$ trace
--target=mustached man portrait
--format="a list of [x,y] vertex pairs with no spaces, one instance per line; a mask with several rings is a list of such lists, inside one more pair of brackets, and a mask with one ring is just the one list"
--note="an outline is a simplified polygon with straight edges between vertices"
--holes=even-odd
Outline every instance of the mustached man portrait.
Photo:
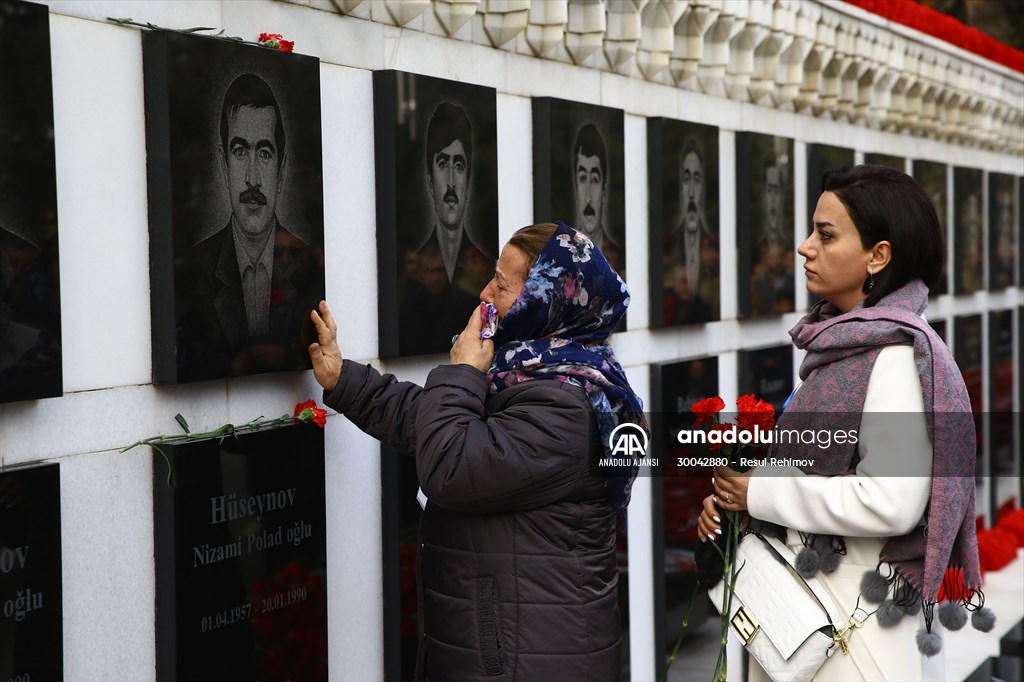
[[[169,91],[172,113],[179,107],[184,113],[172,117],[170,153],[173,175],[175,301],[177,382],[183,382],[308,368],[303,333],[310,311],[324,295],[323,204],[318,72],[297,55],[255,54],[246,47],[210,45],[221,41],[198,40],[181,43],[170,65]],[[216,72],[200,106],[185,107],[198,70],[219,62],[226,65]]]

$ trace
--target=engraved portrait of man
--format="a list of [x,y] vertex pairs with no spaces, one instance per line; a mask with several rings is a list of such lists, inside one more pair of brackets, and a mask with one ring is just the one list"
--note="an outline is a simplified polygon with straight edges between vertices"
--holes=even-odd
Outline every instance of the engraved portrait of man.
[[267,82],[254,73],[243,73],[233,80],[225,92],[219,119],[220,143],[218,150],[221,178],[230,203],[230,217],[220,230],[196,243],[192,259],[198,265],[193,300],[203,330],[227,350],[228,373],[249,373],[295,367],[293,350],[299,331],[319,289],[313,281],[315,256],[310,245],[280,222],[277,212],[288,161],[288,138],[277,99]]
[[146,114],[150,199],[154,380],[158,383],[178,383],[308,368],[305,338],[309,312],[324,295],[322,147],[319,100],[319,60],[304,55],[280,53],[192,35],[154,32],[143,37],[147,108]]
[[606,224],[607,214],[609,163],[605,142],[601,133],[593,123],[588,123],[579,128],[573,145],[571,157],[573,180],[574,227],[583,233],[599,246],[613,268],[623,277],[625,265],[621,246],[610,238]]
[[469,115],[464,107],[450,101],[441,101],[433,111],[427,123],[423,155],[425,166],[425,188],[430,207],[427,218],[431,224],[427,239],[415,249],[415,268],[410,273],[412,280],[405,285],[406,296],[401,309],[400,351],[404,355],[437,352],[450,345],[450,336],[464,325],[467,314],[477,303],[480,291],[489,279],[494,259],[483,246],[475,242],[467,224],[473,186],[473,128]]
[[795,310],[795,250],[793,230],[793,141],[787,138],[744,132],[737,146],[738,168],[743,180],[744,194],[738,198],[737,219],[740,230],[751,236],[749,255],[749,272],[740,273],[745,288],[740,301],[741,314],[756,317],[781,314]]
[[470,200],[473,151],[473,136],[471,123],[465,109],[446,100],[438,105],[428,122],[424,157],[427,176],[426,185],[433,211],[433,226],[427,241],[420,246],[420,251],[437,249],[441,255],[448,284],[471,288],[465,280],[472,252],[485,253],[483,247],[475,243],[466,227],[467,207]]
[[719,283],[717,230],[713,233],[708,223],[707,204],[708,171],[703,149],[699,140],[692,135],[686,137],[678,154],[678,218],[671,232],[669,262],[666,274],[671,274],[671,279],[666,285],[664,300],[665,323],[669,325],[705,322],[718,318]]
[[674,234],[674,248],[676,255],[676,263],[684,265],[688,290],[699,297],[701,273],[701,242],[704,235],[709,234],[705,218],[705,205],[706,197],[705,182],[706,178],[703,154],[695,138],[688,138],[685,142],[680,156],[679,193],[680,223]]

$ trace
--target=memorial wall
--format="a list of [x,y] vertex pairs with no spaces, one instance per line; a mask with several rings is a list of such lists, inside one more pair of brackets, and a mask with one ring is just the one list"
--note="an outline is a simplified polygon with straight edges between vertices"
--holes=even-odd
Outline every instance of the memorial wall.
[[[415,659],[418,491],[412,464],[332,413],[325,421],[303,402],[322,399],[304,350],[313,337],[306,312],[324,296],[332,306],[344,355],[420,383],[442,361],[512,231],[535,222],[564,219],[595,241],[631,287],[631,306],[611,344],[652,414],[652,454],[665,456],[693,401],[717,393],[730,404],[747,392],[780,406],[793,387],[801,357],[786,333],[810,306],[795,248],[805,238],[824,169],[860,161],[894,166],[915,176],[936,203],[946,239],[946,275],[926,314],[960,363],[979,421],[979,512],[990,525],[1000,508],[1021,503],[1024,181],[1024,62],[1012,69],[837,0],[607,0],[450,0],[0,1],[0,28],[6,44],[0,76],[0,440],[0,681],[223,678],[408,679]],[[695,478],[638,478],[618,547],[627,676],[635,681],[657,678],[693,582]]]

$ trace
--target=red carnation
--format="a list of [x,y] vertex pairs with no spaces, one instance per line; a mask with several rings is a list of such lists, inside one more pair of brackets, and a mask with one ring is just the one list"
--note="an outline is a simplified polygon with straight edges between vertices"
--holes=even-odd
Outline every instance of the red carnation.
[[762,431],[770,431],[774,426],[775,418],[774,407],[769,403],[757,399],[752,394],[739,397],[737,401],[739,411],[737,422],[743,430],[752,430],[756,424]]
[[311,421],[321,428],[324,428],[326,421],[326,411],[317,407],[314,400],[308,400],[295,406],[294,417],[299,421],[303,423],[307,423]]
[[720,412],[726,406],[721,397],[716,396],[714,397],[706,398],[695,403],[691,408],[691,412],[698,416],[693,425],[698,426],[705,422],[710,424],[714,422],[713,416]]
[[256,41],[265,47],[285,52],[293,52],[294,41],[284,40],[281,34],[277,34],[261,33]]

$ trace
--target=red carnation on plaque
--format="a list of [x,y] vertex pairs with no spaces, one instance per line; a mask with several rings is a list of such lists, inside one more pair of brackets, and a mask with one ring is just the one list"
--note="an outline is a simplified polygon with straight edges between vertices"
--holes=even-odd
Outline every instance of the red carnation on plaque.
[[261,45],[268,48],[284,52],[292,52],[294,47],[294,41],[284,40],[281,34],[277,34],[261,33],[258,38],[257,42]]
[[312,422],[321,428],[324,428],[326,421],[326,411],[317,407],[314,400],[308,400],[304,402],[297,404],[294,412],[294,416],[297,421],[304,423]]
[[118,450],[124,452],[141,445],[149,445],[163,457],[168,466],[167,485],[171,486],[171,464],[169,458],[161,448],[160,444],[173,444],[210,439],[216,439],[221,442],[227,438],[266,429],[287,426],[297,423],[313,423],[324,429],[326,422],[326,410],[317,407],[315,400],[307,400],[296,405],[293,416],[284,414],[279,417],[268,419],[259,417],[241,425],[225,424],[214,430],[199,432],[192,431],[187,421],[180,413],[175,415],[175,420],[185,433],[177,435],[159,435],[138,440],[134,443]]

